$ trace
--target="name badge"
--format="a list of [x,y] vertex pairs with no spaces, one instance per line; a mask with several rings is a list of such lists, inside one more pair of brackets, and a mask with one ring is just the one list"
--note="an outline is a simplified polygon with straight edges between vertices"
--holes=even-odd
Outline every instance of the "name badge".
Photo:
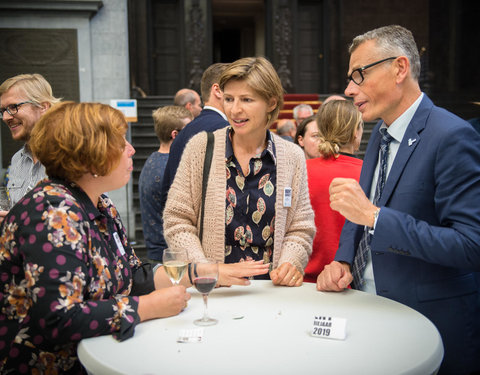
[[346,319],[342,318],[325,316],[315,316],[313,322],[313,328],[311,331],[311,336],[325,338],[333,339],[344,340],[346,336]]
[[292,194],[292,190],[290,187],[286,187],[284,190],[283,201],[283,206],[286,207],[291,207]]
[[115,241],[118,249],[120,253],[122,256],[125,255],[125,251],[121,241],[117,232],[114,232],[113,235]]
[[177,340],[178,343],[194,343],[201,342],[203,341],[204,333],[204,328],[196,328],[192,329],[184,329],[180,330]]

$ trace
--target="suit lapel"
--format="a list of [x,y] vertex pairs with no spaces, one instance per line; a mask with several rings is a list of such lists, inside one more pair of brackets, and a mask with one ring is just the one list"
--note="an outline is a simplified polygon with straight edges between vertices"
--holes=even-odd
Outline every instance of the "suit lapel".
[[397,153],[383,190],[379,205],[385,205],[395,188],[400,177],[404,173],[408,160],[418,145],[422,141],[420,135],[421,132],[424,128],[428,117],[431,111],[433,104],[427,96],[425,95],[410,123],[407,128]]
[[[385,205],[391,195],[392,194],[397,183],[404,170],[407,163],[411,155],[421,140],[420,136],[412,126],[412,121],[406,131],[397,153],[393,164],[385,184],[379,204],[380,205]],[[415,139],[415,142],[411,142]],[[410,145],[408,144],[410,139]]]

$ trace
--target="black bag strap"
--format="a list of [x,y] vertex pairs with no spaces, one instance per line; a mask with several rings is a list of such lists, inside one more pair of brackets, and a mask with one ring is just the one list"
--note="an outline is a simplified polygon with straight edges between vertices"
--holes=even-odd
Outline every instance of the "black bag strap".
[[213,153],[214,141],[214,136],[212,132],[207,132],[207,139],[206,152],[204,162],[202,188],[201,214],[201,219],[199,233],[199,238],[202,243],[203,237],[203,224],[204,218],[205,200],[209,174],[210,170]]

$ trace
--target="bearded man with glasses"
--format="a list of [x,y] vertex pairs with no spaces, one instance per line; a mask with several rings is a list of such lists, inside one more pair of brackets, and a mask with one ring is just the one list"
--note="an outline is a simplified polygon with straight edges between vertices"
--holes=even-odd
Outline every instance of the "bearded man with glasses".
[[[22,198],[24,194],[35,186],[37,182],[46,177],[45,169],[32,153],[28,145],[30,134],[34,126],[50,106],[60,101],[52,95],[52,88],[41,74],[22,74],[7,79],[0,86],[0,115],[2,120],[9,127],[13,140],[25,142],[24,146],[13,155],[9,169],[9,178],[7,188],[12,205]],[[0,222],[6,214],[5,211],[0,211]]]
[[418,49],[411,32],[401,26],[393,25],[376,29],[354,38],[351,46],[347,88],[344,93],[353,99],[364,121],[380,120],[372,132],[365,155],[359,181],[340,178],[334,179],[330,186],[330,207],[347,218],[334,261],[325,267],[317,279],[317,289],[324,291],[341,291],[351,283],[353,288],[395,300],[420,312],[433,322],[441,335],[444,347],[444,357],[438,374],[472,374],[480,371],[480,272],[480,136],[466,121],[435,105],[421,90],[418,80],[420,69]]

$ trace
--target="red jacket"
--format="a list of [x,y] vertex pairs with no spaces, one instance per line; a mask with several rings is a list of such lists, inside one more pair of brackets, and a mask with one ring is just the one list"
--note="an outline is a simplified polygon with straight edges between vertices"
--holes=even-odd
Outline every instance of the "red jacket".
[[359,179],[362,165],[362,160],[350,156],[340,155],[337,159],[331,158],[327,159],[319,158],[311,159],[307,160],[307,169],[309,190],[312,207],[315,213],[315,222],[317,230],[313,243],[313,251],[305,271],[304,281],[311,282],[316,282],[317,276],[323,269],[325,265],[333,261],[338,246],[340,235],[345,219],[342,215],[330,208],[329,186],[333,178],[338,177]]

